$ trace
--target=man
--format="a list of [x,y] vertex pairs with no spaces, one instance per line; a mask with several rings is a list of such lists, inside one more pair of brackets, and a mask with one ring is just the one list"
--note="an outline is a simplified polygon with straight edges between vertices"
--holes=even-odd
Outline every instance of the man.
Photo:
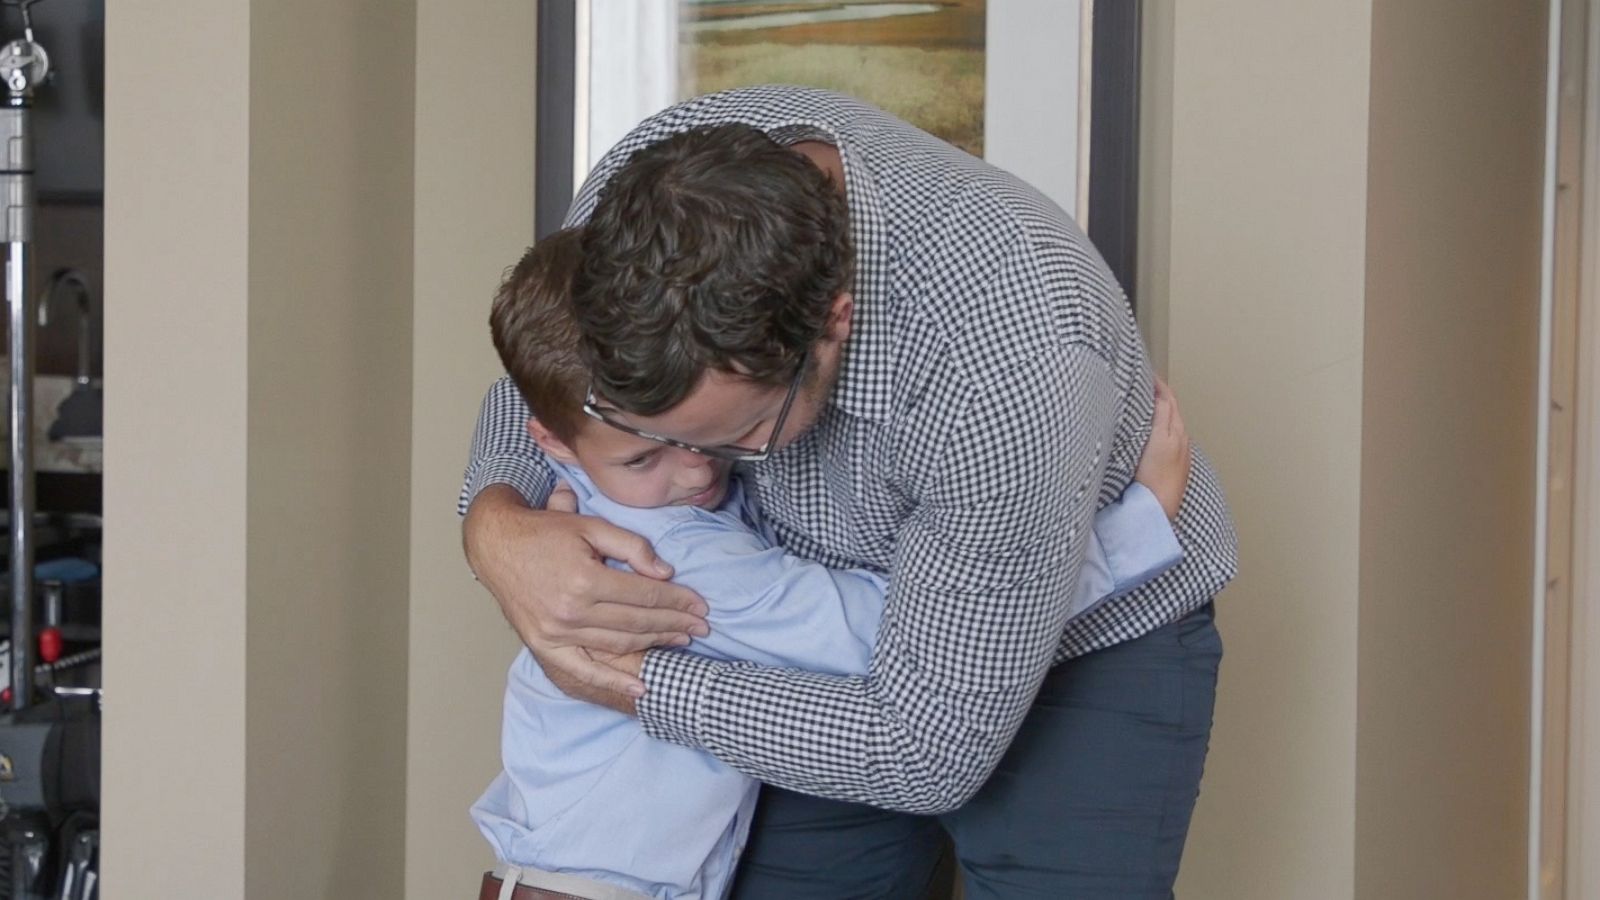
[[572,209],[589,234],[574,301],[594,382],[590,413],[621,429],[751,463],[759,502],[788,550],[836,567],[860,566],[888,573],[890,592],[868,676],[847,678],[709,660],[666,649],[600,666],[605,653],[628,653],[704,631],[700,599],[663,581],[607,570],[597,558],[616,558],[657,579],[667,578],[642,540],[593,520],[540,509],[553,483],[521,429],[527,414],[504,381],[487,397],[463,494],[468,559],[546,671],[568,691],[636,712],[650,735],[705,750],[768,784],[735,892],[737,897],[920,897],[943,829],[953,836],[969,897],[1169,897],[1203,767],[1220,652],[1209,601],[1235,572],[1234,532],[1210,466],[1197,457],[1176,527],[1186,560],[1146,588],[1063,625],[1093,510],[1126,488],[1149,430],[1153,374],[1120,291],[1075,224],[1028,186],[867,105],[823,91],[769,86],[692,99],[641,124],[599,164]]

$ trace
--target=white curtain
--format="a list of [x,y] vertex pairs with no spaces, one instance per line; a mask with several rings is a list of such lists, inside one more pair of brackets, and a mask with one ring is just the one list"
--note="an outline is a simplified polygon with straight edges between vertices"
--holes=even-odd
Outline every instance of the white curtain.
[[577,14],[577,56],[574,187],[578,187],[594,163],[642,119],[678,101],[678,26],[679,4],[676,0],[579,0]]
[[1080,88],[1088,79],[1080,79],[1084,13],[1092,5],[1084,0],[988,0],[986,18],[984,158],[1028,181],[1086,227],[1080,206],[1080,164],[1087,164],[1087,142],[1080,148]]

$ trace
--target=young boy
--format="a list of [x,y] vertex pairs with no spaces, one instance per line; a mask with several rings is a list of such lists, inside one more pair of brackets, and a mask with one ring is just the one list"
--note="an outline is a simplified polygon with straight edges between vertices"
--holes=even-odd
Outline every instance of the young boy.
[[[568,229],[539,242],[508,274],[494,301],[490,322],[496,348],[533,414],[529,432],[576,495],[579,513],[598,516],[650,540],[658,556],[674,568],[675,580],[697,591],[708,602],[710,634],[688,647],[701,655],[831,675],[862,676],[868,673],[887,582],[874,572],[833,570],[783,552],[730,463],[652,441],[583,414],[589,378],[577,356],[577,332],[567,303],[571,279],[580,258],[578,232]],[[479,898],[574,897],[592,900],[722,898],[727,893],[749,827],[759,784],[705,752],[653,740],[627,715],[566,697],[547,680],[528,651],[520,652],[509,672],[502,732],[503,769],[471,811],[503,866],[484,877]],[[1069,615],[1081,614],[1101,600],[1134,589],[1176,563],[1183,555],[1170,526],[1188,478],[1188,440],[1165,388],[1159,391],[1155,432],[1126,495],[1097,514]]]

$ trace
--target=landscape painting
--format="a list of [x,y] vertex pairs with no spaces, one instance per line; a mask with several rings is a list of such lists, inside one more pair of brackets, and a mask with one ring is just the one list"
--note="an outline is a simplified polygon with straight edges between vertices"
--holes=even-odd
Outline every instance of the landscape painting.
[[984,150],[985,32],[986,0],[945,0],[941,2],[894,2],[818,0],[755,3],[748,0],[682,0],[679,27],[679,85],[681,98],[750,84],[783,83],[823,87],[859,97],[982,158]]

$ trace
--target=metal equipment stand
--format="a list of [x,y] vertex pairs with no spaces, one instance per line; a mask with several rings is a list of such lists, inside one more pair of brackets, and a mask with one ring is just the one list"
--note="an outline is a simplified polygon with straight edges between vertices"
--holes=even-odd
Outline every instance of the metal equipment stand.
[[30,282],[30,245],[33,241],[35,211],[33,141],[30,118],[34,90],[49,74],[48,54],[35,41],[28,7],[36,0],[19,0],[25,36],[0,48],[0,79],[6,86],[5,106],[0,110],[0,195],[5,205],[0,234],[5,246],[5,292],[8,310],[10,375],[9,428],[11,659],[12,710],[21,712],[32,703],[34,465],[33,460],[33,345],[34,304]]
[[5,246],[4,286],[9,332],[9,490],[10,710],[0,710],[0,898],[7,900],[90,900],[98,895],[98,834],[99,720],[97,697],[70,697],[53,690],[49,698],[35,697],[35,674],[53,677],[54,667],[34,668],[38,653],[34,623],[35,506],[33,416],[35,299],[31,286],[31,245],[34,240],[35,199],[32,109],[34,92],[50,74],[48,53],[36,42],[28,8],[40,0],[0,0],[0,5],[20,10],[24,36],[0,47],[0,204],[0,240]]

